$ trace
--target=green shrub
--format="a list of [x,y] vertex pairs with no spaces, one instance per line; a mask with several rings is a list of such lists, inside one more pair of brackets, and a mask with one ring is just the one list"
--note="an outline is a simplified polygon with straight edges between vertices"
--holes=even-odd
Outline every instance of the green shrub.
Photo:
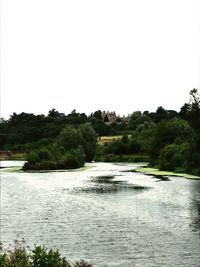
[[96,147],[96,134],[94,130],[90,124],[86,123],[78,127],[72,126],[69,125],[62,129],[60,133],[51,145],[41,147],[36,150],[28,154],[27,161],[23,166],[23,170],[48,170],[78,168],[84,166],[85,160],[92,161],[95,155]]
[[126,135],[125,135],[120,139],[114,140],[108,143],[105,143],[104,146],[104,153],[107,154],[124,155],[128,155],[135,154],[141,152],[141,147],[140,143],[136,140],[132,138],[130,138]]
[[44,160],[50,160],[52,157],[50,151],[46,148],[40,148],[38,152],[39,157],[41,161]]
[[23,167],[23,169],[24,171],[29,170],[53,170],[57,169],[57,163],[52,161],[47,161],[43,160],[42,162],[36,162],[35,164],[31,164],[28,162],[25,163]]
[[16,242],[15,241],[15,245],[13,251],[9,251],[7,252],[3,251],[3,249],[1,246],[0,253],[0,262],[2,267],[29,267],[33,265],[30,265],[30,256],[26,251],[26,249],[22,243]]
[[100,156],[96,158],[97,163],[98,161],[109,162],[131,162],[129,163],[138,162],[149,162],[150,158],[146,155],[138,154],[140,155],[120,155],[110,154],[106,154],[104,155],[98,155]]
[[139,153],[141,150],[141,146],[138,141],[137,141],[133,139],[129,141],[128,152],[128,154]]
[[31,152],[30,152],[27,157],[27,161],[31,164],[35,164],[36,162],[40,161],[40,158],[37,152],[35,151]]
[[78,148],[70,150],[69,152],[77,159],[79,163],[79,167],[80,167],[84,166],[85,162],[85,160],[86,156],[82,146],[79,146]]
[[24,242],[15,242],[15,245],[12,251],[8,251],[4,250],[1,246],[0,251],[0,266],[3,267],[92,267],[92,265],[83,260],[78,261],[74,263],[69,263],[71,262],[67,261],[65,257],[61,257],[61,256],[58,250],[47,249],[46,247],[39,246],[35,246],[33,250],[30,250],[30,248],[25,247]]
[[[44,247],[38,246],[36,246],[32,252],[32,256],[31,257],[33,266],[36,267],[41,267],[39,266],[46,267],[56,267],[65,266],[70,267],[70,264],[64,259],[62,259],[58,250],[54,251],[52,249],[48,250]],[[65,265],[61,264],[65,261]]]
[[78,168],[80,167],[80,163],[77,157],[70,152],[67,152],[64,157],[64,162],[65,168]]
[[160,170],[177,171],[184,171],[185,169],[185,163],[187,160],[187,158],[188,144],[180,144],[182,145],[174,144],[169,144],[171,145],[167,145],[162,149],[161,149],[159,157],[159,168]]

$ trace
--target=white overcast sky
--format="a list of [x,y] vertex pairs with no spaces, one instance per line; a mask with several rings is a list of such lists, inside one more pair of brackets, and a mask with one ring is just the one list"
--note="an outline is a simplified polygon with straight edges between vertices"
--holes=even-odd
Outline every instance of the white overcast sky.
[[74,110],[88,114],[97,110],[115,110],[117,114],[126,115],[136,110],[146,110],[155,111],[158,106],[162,106],[167,109],[179,110],[182,105],[189,100],[189,91],[194,88],[199,88],[200,80],[200,36],[199,32],[200,1],[195,0],[82,0],[1,0],[1,117],[7,118],[14,112],[19,113],[23,112],[39,114],[47,114],[50,109],[54,108],[67,114]]

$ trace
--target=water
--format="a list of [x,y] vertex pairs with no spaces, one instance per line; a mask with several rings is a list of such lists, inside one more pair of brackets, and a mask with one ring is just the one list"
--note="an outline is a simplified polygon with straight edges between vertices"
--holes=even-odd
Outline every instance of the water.
[[[169,179],[163,179],[132,172],[139,164],[90,163],[85,170],[78,171],[53,172],[41,173],[7,172],[1,168],[1,239],[6,246],[15,240],[25,238],[28,245],[39,244],[45,245],[49,248],[58,248],[64,256],[71,260],[85,259],[95,266],[151,267],[164,266],[170,267],[175,266],[187,267],[200,266],[200,181],[191,180],[175,177],[169,177]],[[8,162],[1,165],[8,166]],[[12,166],[16,163],[10,162]]]

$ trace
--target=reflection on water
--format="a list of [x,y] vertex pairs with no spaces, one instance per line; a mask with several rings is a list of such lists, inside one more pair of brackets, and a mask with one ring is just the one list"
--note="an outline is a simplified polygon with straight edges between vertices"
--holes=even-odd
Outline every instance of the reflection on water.
[[191,206],[191,216],[192,220],[191,227],[192,227],[194,231],[199,231],[200,229],[200,202],[196,200],[193,200],[193,202]]
[[193,184],[191,192],[192,195],[194,196],[191,201],[190,210],[191,213],[190,213],[192,221],[190,225],[192,227],[193,231],[198,232],[200,235],[200,185],[198,181],[194,181]]
[[170,181],[170,178],[168,176],[158,175],[154,175],[154,177],[158,179],[156,182],[165,181]]
[[96,183],[100,183],[107,184],[117,183],[121,181],[114,181],[112,180],[116,177],[112,175],[106,176],[107,175],[103,176],[91,177],[92,181]]
[[73,171],[42,173],[12,173],[1,170],[1,192],[2,196],[1,211],[1,239],[6,245],[17,239],[25,238],[27,244],[32,245],[36,243],[59,249],[62,254],[73,261],[82,258],[91,262],[96,266],[151,267],[164,266],[168,267],[177,266],[184,267],[199,266],[200,258],[199,248],[200,244],[200,181],[194,181],[176,177],[155,177],[137,173],[132,171],[139,165],[135,164],[89,163],[88,168],[79,172]]
[[139,185],[137,184],[135,185],[131,183],[128,183],[125,181],[114,179],[118,176],[114,176],[110,175],[108,176],[103,176],[91,177],[91,183],[92,181],[94,185],[91,186],[91,185],[85,187],[77,188],[73,191],[76,192],[96,193],[117,193],[131,190],[138,191],[138,192],[141,190],[149,189],[150,187]]

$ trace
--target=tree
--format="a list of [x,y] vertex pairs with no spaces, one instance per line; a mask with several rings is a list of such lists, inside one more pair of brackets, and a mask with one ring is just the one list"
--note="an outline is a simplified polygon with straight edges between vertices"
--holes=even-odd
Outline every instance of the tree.
[[110,134],[111,130],[110,126],[104,123],[103,120],[99,120],[94,117],[91,117],[90,120],[91,125],[99,136],[108,135]]
[[85,123],[89,120],[88,119],[85,113],[77,113],[75,109],[71,112],[71,113],[67,115],[66,120],[67,123],[75,125],[79,125],[83,123]]
[[87,162],[91,162],[94,158],[96,150],[97,136],[97,135],[93,128],[90,124],[91,123],[85,123],[80,126],[81,146],[82,145],[84,151],[86,156],[86,160]]
[[161,106],[159,107],[158,107],[156,111],[155,118],[156,122],[158,122],[164,119],[167,119],[167,111]]
[[200,96],[198,92],[198,89],[195,88],[191,90],[190,93],[190,104],[193,105],[197,106],[199,109],[200,101]]
[[154,160],[158,159],[159,155],[161,149],[168,145],[175,143],[191,142],[191,141],[194,137],[194,132],[188,122],[182,119],[178,118],[173,118],[169,120],[163,120],[159,122],[156,126],[155,133],[152,138],[150,144],[149,151],[150,157]]
[[194,89],[190,91],[190,97],[189,106],[190,104],[189,113],[189,120],[192,126],[197,133],[200,134],[200,97],[197,89]]
[[179,114],[182,119],[188,120],[189,119],[190,105],[189,103],[185,103],[181,108]]
[[62,130],[56,139],[56,143],[60,146],[64,147],[65,150],[68,150],[76,148],[80,145],[81,145],[81,137],[80,130],[72,126],[69,126],[69,125],[62,129]]
[[143,152],[148,153],[151,142],[153,137],[154,137],[156,129],[156,125],[150,118],[149,121],[145,121],[144,123],[139,125],[136,130],[132,135],[132,139],[137,141],[140,145]]
[[65,117],[65,114],[63,113],[59,113],[54,107],[53,109],[49,111],[48,116],[49,117],[55,119],[60,119]]
[[102,111],[100,110],[98,110],[91,114],[91,117],[93,117],[97,119],[98,120],[103,120]]
[[84,123],[86,124],[83,124],[77,128],[73,126],[67,126],[61,131],[56,140],[57,145],[63,147],[65,150],[69,150],[79,148],[81,145],[85,153],[86,161],[92,161],[94,157],[96,149],[97,136],[96,133],[92,127],[89,123]]
[[139,111],[135,111],[135,113],[134,111],[129,119],[128,124],[128,129],[132,130],[136,130],[138,126],[142,124],[146,121],[148,121],[151,119],[145,114],[143,114]]
[[184,172],[186,168],[187,155],[190,148],[188,143],[178,144],[180,145],[176,144],[172,143],[174,144],[167,145],[162,149],[161,150],[159,156],[159,169],[162,170],[176,171],[177,170]]

